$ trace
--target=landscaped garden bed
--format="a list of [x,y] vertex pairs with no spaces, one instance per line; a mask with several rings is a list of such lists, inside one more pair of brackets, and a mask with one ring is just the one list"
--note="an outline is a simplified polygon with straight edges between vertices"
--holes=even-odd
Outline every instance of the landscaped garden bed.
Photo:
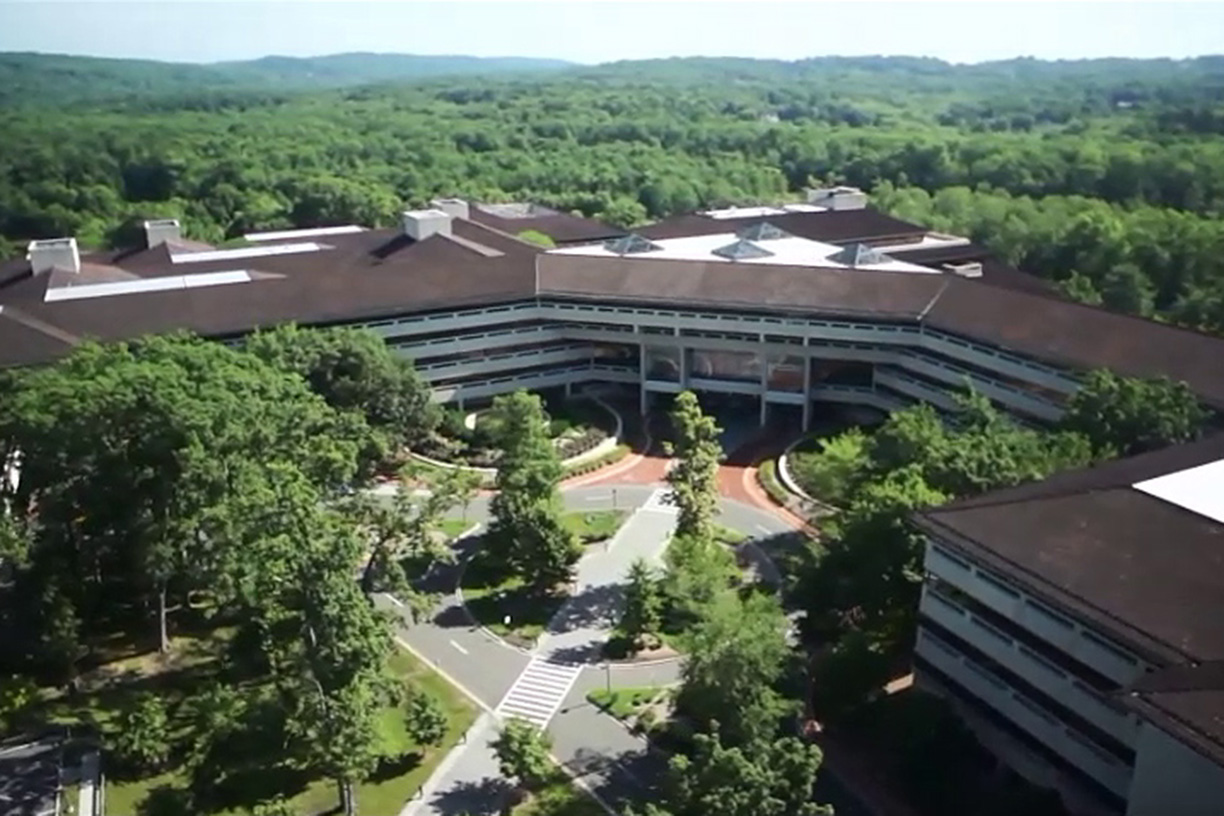
[[[418,445],[415,452],[436,461],[476,468],[496,468],[501,452],[496,443],[499,418],[493,409],[465,412],[457,408],[445,411],[439,428]],[[550,402],[545,406],[549,417],[549,435],[560,459],[568,460],[588,452],[616,433],[617,418],[604,406],[588,398],[574,397]]]

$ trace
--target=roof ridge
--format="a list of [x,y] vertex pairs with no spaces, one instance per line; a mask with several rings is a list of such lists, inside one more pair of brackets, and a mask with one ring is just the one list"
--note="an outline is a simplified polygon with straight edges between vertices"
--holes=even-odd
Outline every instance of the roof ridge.
[[16,322],[41,333],[71,345],[76,345],[81,342],[81,338],[29,314],[17,307],[10,304],[5,306],[3,314]]

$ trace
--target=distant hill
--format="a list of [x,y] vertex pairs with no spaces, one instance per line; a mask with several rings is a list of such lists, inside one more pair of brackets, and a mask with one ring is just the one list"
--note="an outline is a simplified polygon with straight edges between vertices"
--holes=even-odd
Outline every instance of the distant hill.
[[271,56],[254,60],[205,64],[170,63],[147,60],[95,58],[64,55],[0,52],[0,105],[38,104],[112,100],[131,97],[237,91],[289,91],[345,87],[390,82],[409,82],[445,76],[500,76],[508,74],[562,70],[574,64],[560,60],[511,57],[432,56],[399,54],[355,53],[306,58]]

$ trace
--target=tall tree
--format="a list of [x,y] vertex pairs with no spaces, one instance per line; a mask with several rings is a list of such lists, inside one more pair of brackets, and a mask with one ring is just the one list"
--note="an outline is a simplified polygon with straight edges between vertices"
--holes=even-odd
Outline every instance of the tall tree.
[[743,746],[725,747],[716,728],[713,733],[695,735],[692,755],[676,755],[670,761],[660,802],[648,804],[633,813],[643,816],[706,816],[715,813],[731,816],[832,816],[833,808],[812,802],[813,788],[823,757],[819,748],[792,737],[765,740]]
[[663,598],[660,586],[660,582],[644,559],[639,558],[631,564],[624,590],[624,604],[619,625],[620,630],[635,644],[639,644],[646,636],[659,633],[662,623]]
[[539,592],[547,593],[569,580],[574,566],[582,552],[576,538],[561,521],[561,507],[557,489],[562,470],[557,452],[548,434],[548,419],[538,396],[519,391],[496,398],[493,407],[497,440],[501,449],[496,484],[498,492],[489,506],[493,519],[487,537],[491,550],[514,573],[520,576]]
[[1126,455],[1152,450],[1172,444],[1192,440],[1200,434],[1209,415],[1185,383],[1176,383],[1165,378],[1147,380],[1122,376],[1101,368],[1089,373],[1068,403],[1062,426],[1087,437],[1098,451],[1112,451]]
[[517,779],[521,787],[528,791],[540,789],[556,771],[550,756],[551,741],[548,735],[525,720],[512,717],[503,727],[493,746],[503,776]]
[[723,453],[719,441],[720,429],[713,418],[704,414],[694,393],[686,390],[677,396],[670,416],[675,437],[669,451],[677,461],[665,477],[671,489],[672,500],[678,508],[676,534],[692,536],[702,540],[712,538],[712,520],[717,510],[717,469]]
[[380,337],[372,331],[345,327],[325,328],[302,328],[288,323],[274,329],[257,332],[247,340],[246,348],[258,357],[279,368],[301,375],[334,409],[359,412],[372,427],[386,434],[391,444],[416,444],[439,423],[440,411],[431,398],[429,389],[409,361],[391,351]]
[[682,684],[677,700],[678,709],[706,727],[717,721],[727,740],[736,745],[772,739],[789,705],[774,688],[790,650],[786,640],[788,622],[776,600],[770,596],[754,594],[741,602],[733,593],[725,593],[691,634],[689,651],[682,669]]

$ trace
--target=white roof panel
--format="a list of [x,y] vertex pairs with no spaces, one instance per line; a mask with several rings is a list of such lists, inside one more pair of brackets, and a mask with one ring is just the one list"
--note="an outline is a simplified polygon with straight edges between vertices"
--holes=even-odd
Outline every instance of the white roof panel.
[[[794,236],[762,241],[761,246],[773,254],[767,257],[733,260],[714,254],[714,250],[735,243],[738,239],[737,234],[729,233],[652,240],[659,249],[623,256],[634,259],[686,260],[727,263],[785,265],[827,268],[852,268],[846,264],[835,261],[831,258],[843,250],[840,246]],[[872,270],[940,274],[938,270],[889,258],[881,263],[855,266],[857,270]],[[600,243],[591,245],[571,246],[550,250],[550,254],[620,257]]]
[[273,241],[297,238],[306,238],[356,233],[365,231],[364,227],[356,225],[338,226],[262,232],[245,234],[243,237],[248,241],[253,242]]
[[215,250],[175,254],[170,255],[172,262],[177,264],[234,260],[318,251],[327,248],[325,245],[314,242],[297,243]]
[[1217,522],[1224,523],[1224,459],[1133,484],[1133,488],[1156,498]]
[[45,294],[44,302],[53,302],[194,288],[239,283],[251,282],[250,274],[244,270],[235,270],[191,275],[169,276],[106,283],[69,286],[48,289]]

